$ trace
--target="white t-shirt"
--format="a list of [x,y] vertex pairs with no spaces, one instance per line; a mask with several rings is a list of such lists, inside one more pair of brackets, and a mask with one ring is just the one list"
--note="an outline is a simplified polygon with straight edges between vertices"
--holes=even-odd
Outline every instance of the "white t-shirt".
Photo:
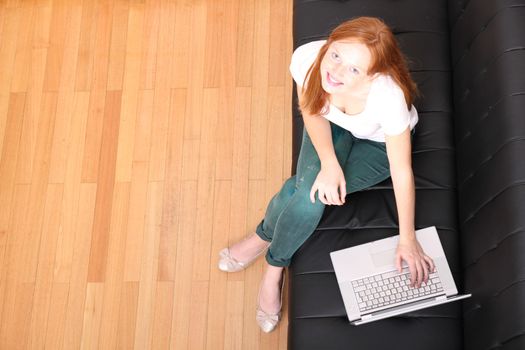
[[[356,137],[385,143],[385,135],[397,135],[406,130],[407,126],[412,130],[418,121],[418,113],[413,104],[409,112],[403,91],[395,81],[388,75],[380,74],[373,80],[366,103],[365,108],[361,113],[353,115],[347,115],[334,105],[330,103],[328,112],[324,117],[330,121],[348,130]],[[293,53],[289,69],[293,78],[298,86],[302,86],[307,72],[315,60],[319,50],[326,40],[316,40],[300,46]]]

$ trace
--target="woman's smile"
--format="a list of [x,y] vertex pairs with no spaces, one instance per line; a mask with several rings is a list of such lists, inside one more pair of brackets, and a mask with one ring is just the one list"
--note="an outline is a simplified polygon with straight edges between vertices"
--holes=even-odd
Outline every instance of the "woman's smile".
[[326,79],[328,83],[332,86],[336,87],[337,86],[344,85],[342,84],[344,83],[340,82],[332,77],[328,71],[327,74]]

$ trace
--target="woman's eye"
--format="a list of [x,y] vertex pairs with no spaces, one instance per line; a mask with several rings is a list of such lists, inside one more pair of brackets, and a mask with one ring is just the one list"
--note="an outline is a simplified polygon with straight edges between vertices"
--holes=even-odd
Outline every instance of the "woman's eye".
[[337,60],[338,59],[338,55],[334,52],[332,52],[331,55],[334,60]]
[[357,74],[360,72],[355,68],[351,67],[351,69],[350,69],[352,73]]

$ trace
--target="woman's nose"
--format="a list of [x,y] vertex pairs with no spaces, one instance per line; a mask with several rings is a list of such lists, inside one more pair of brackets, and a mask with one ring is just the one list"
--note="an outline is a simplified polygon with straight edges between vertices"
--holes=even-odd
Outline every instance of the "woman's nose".
[[343,71],[344,67],[340,64],[335,64],[333,70],[334,78],[338,79],[342,79],[343,77]]

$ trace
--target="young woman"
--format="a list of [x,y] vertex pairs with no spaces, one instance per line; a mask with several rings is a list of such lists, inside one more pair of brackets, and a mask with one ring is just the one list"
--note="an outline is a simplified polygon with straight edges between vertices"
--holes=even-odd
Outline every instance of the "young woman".
[[410,77],[406,61],[390,29],[382,20],[372,17],[359,17],[345,22],[336,27],[327,39],[310,42],[297,48],[292,55],[290,70],[298,88],[299,105],[304,121],[303,137],[295,175],[286,180],[281,189],[270,201],[265,216],[251,236],[220,252],[219,269],[232,273],[244,269],[266,250],[266,270],[259,289],[256,320],[264,332],[271,332],[280,321],[284,278],[284,267],[289,266],[292,256],[315,230],[323,214],[325,205],[344,205],[346,195],[372,186],[391,176],[398,210],[400,240],[396,251],[395,264],[400,272],[403,259],[409,267],[412,287],[420,287],[422,282],[427,282],[430,271],[434,271],[434,262],[424,252],[416,238],[414,221],[415,201],[415,187],[411,161],[411,141],[418,114],[412,103],[418,92],[416,85]]

